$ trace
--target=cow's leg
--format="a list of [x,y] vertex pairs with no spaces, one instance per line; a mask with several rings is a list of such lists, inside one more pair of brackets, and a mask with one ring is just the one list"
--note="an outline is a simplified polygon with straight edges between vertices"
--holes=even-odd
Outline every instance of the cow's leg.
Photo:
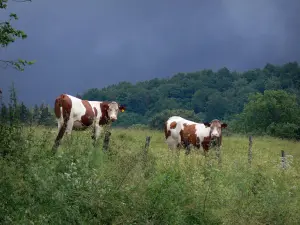
[[70,118],[67,122],[67,124],[66,131],[65,131],[67,135],[71,135],[73,129],[74,121]]
[[57,125],[60,126],[59,132],[55,140],[54,144],[52,148],[53,151],[56,151],[60,144],[61,139],[62,139],[65,132],[67,128],[68,123],[68,119],[65,119],[64,123],[61,125],[62,124]]
[[96,142],[98,139],[103,129],[102,126],[99,125],[99,121],[96,121],[93,126],[93,130],[92,139],[94,140],[93,144],[95,147]]
[[64,122],[64,119],[62,115],[58,118],[57,117],[58,130],[58,132],[61,128]]
[[209,148],[209,144],[207,143],[203,143],[202,141],[202,145],[204,156],[207,157]]
[[172,151],[172,150],[176,149],[176,148],[178,144],[178,143],[173,137],[169,136],[166,140],[167,146],[168,144],[168,149]]
[[191,149],[190,142],[189,138],[185,138],[187,137],[183,138],[181,141],[181,144],[185,150],[185,154],[187,155],[190,154]]
[[71,140],[71,136],[74,124],[73,118],[72,120],[71,118],[67,121],[67,125],[65,133],[66,134],[66,138],[67,142],[70,142]]

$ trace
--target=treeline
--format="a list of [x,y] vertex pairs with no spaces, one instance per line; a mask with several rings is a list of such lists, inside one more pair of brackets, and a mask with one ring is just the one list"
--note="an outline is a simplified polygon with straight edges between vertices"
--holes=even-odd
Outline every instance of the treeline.
[[56,126],[54,112],[52,107],[43,103],[39,104],[35,104],[33,108],[28,107],[22,102],[18,102],[16,92],[13,84],[10,90],[10,99],[8,104],[1,103],[0,118],[1,124],[8,124],[16,122],[19,122],[25,125],[35,125],[52,126]]
[[[83,99],[94,100],[115,100],[127,106],[127,111],[119,116],[120,119],[113,125],[126,127],[139,124],[148,125],[153,128],[162,129],[163,122],[168,116],[176,114],[199,121],[209,121],[216,118],[229,122],[236,122],[231,127],[234,131],[243,132],[252,132],[272,134],[269,127],[271,123],[276,123],[277,116],[270,116],[273,112],[269,112],[264,116],[271,117],[265,120],[269,121],[257,131],[256,127],[251,125],[253,129],[249,131],[247,123],[241,121],[240,115],[243,111],[245,105],[250,101],[249,97],[256,93],[263,93],[269,90],[284,91],[285,94],[272,93],[277,96],[290,96],[295,100],[296,107],[298,107],[300,92],[300,68],[297,62],[290,62],[281,66],[268,64],[263,69],[255,69],[244,72],[229,71],[226,67],[215,72],[211,70],[205,70],[188,73],[178,73],[170,78],[158,79],[158,78],[134,84],[127,82],[123,82],[100,89],[94,88],[88,90],[82,94]],[[298,130],[298,122],[294,122],[294,131]],[[285,117],[287,121],[281,121],[281,123],[287,122],[291,123],[290,118]]]
[[127,82],[123,82],[100,89],[93,88],[86,91],[82,96],[84,99],[95,100],[115,100],[123,104],[127,105],[127,112],[122,115],[124,119],[117,121],[120,126],[127,126],[138,123],[147,124],[156,115],[168,110],[187,110],[194,114],[201,120],[211,120],[215,118],[229,120],[242,111],[245,103],[247,103],[249,94],[258,93],[262,93],[266,90],[283,90],[300,96],[300,69],[298,63],[294,62],[279,66],[268,64],[262,69],[256,69],[247,71],[242,73],[234,72],[230,72],[227,68],[223,68],[214,73],[212,70],[206,70],[190,73],[179,73],[170,78],[162,79],[154,79],[134,84]]
[[[127,106],[126,113],[120,113],[118,121],[114,122],[112,126],[141,128],[148,127],[155,129],[162,129],[164,122],[169,116],[178,115],[196,121],[209,121],[216,118],[224,121],[230,124],[227,130],[233,133],[250,133],[260,135],[265,134],[278,137],[300,139],[300,109],[299,105],[300,89],[300,69],[298,63],[293,62],[280,66],[268,64],[262,69],[255,69],[240,73],[223,68],[215,72],[211,70],[206,70],[190,73],[179,73],[170,78],[160,79],[154,79],[134,84],[123,82],[100,89],[89,89],[79,97],[90,100],[115,100]],[[56,126],[53,107],[43,104],[30,109],[23,104],[17,102],[14,87],[11,88],[10,104],[6,105],[2,104],[0,118],[3,124],[14,118],[24,123],[30,123],[48,126]]]

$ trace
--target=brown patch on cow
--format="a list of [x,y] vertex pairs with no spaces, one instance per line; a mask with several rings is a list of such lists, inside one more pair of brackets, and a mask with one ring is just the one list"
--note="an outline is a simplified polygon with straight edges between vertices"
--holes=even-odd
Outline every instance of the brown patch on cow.
[[[185,124],[183,124],[183,130],[180,131],[181,139],[184,145],[186,145],[185,143],[192,144],[193,146],[200,147],[199,140],[196,135],[196,124],[189,125]],[[184,146],[186,147],[188,146]]]
[[100,118],[99,124],[102,125],[103,125],[107,124],[109,120],[108,116],[109,102],[101,102],[100,105],[101,112],[102,114]]
[[70,98],[65,94],[63,94],[56,98],[55,103],[54,109],[56,117],[59,118],[61,117],[61,109],[60,109],[62,106],[63,117],[65,118],[69,118],[71,111],[72,106],[72,102]]
[[175,129],[177,125],[177,124],[174,120],[170,125],[170,129]]
[[90,126],[93,122],[95,115],[92,107],[88,101],[87,100],[83,100],[81,101],[85,108],[86,108],[86,112],[85,113],[81,118],[81,123],[86,126]]
[[209,136],[205,137],[204,138],[204,139],[202,143],[202,148],[203,146],[204,151],[208,151],[210,146],[211,137]]
[[93,106],[95,117],[97,117],[98,113],[98,112],[95,106],[94,108]]

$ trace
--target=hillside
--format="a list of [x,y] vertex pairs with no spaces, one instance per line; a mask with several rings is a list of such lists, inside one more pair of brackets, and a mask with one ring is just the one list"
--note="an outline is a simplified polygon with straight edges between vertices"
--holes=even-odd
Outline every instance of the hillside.
[[112,85],[102,89],[90,89],[83,93],[82,98],[92,100],[116,100],[121,103],[127,105],[127,111],[118,122],[117,125],[126,126],[138,123],[145,124],[156,114],[169,109],[183,109],[192,111],[202,120],[210,120],[215,118],[222,119],[230,119],[236,114],[241,112],[250,94],[258,92],[262,93],[266,90],[283,90],[300,96],[300,66],[295,62],[279,66],[268,64],[262,69],[257,69],[248,71],[241,73],[229,71],[226,67],[214,72],[211,70],[206,70],[190,73],[179,73],[168,79],[153,79],[148,81],[136,83],[135,85],[127,82],[122,82],[116,85]]

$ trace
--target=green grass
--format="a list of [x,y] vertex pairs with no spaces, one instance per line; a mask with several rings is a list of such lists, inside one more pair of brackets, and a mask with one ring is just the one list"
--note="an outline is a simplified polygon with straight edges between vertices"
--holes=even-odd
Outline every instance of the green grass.
[[[14,141],[16,134],[5,137],[10,140],[6,152],[6,156],[0,159],[1,182],[0,197],[0,224],[167,224],[299,224],[300,218],[300,143],[266,137],[253,137],[253,157],[252,166],[248,167],[248,138],[240,136],[223,137],[222,166],[218,166],[214,150],[205,158],[198,150],[193,150],[187,157],[183,150],[178,154],[167,149],[163,132],[146,130],[128,129],[112,129],[109,153],[102,153],[102,139],[93,147],[89,132],[73,132],[71,139],[64,139],[56,155],[52,155],[51,148],[57,131],[39,127],[22,128],[20,136]],[[285,171],[281,168],[280,159],[281,149],[294,156],[289,168]],[[151,136],[150,147],[147,155],[142,153],[147,135]]]

